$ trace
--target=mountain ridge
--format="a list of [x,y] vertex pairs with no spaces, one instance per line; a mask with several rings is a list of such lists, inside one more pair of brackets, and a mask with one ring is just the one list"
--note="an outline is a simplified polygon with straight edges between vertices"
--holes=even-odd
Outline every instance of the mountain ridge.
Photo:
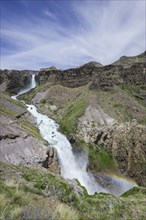
[[116,65],[122,65],[131,64],[137,62],[146,62],[146,51],[144,51],[144,52],[138,55],[134,56],[121,56],[118,60],[111,64]]

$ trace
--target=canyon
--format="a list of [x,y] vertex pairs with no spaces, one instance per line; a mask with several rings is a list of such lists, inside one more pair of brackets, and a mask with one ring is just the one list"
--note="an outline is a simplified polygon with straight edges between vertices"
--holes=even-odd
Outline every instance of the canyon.
[[[135,58],[123,58],[111,65],[105,66],[95,62],[91,62],[82,66],[73,69],[65,70],[59,70],[54,67],[43,69],[39,71],[28,71],[0,70],[1,96],[1,132],[0,137],[1,141],[0,150],[1,171],[2,175],[2,184],[9,188],[9,185],[5,184],[9,179],[9,172],[13,170],[13,191],[19,182],[20,189],[23,184],[39,191],[43,197],[50,199],[49,203],[52,205],[51,199],[56,195],[56,208],[60,203],[73,208],[70,212],[74,213],[76,209],[77,219],[86,219],[82,211],[83,210],[88,219],[104,219],[108,214],[110,219],[129,219],[136,215],[136,219],[142,219],[145,214],[144,204],[145,200],[143,194],[145,194],[146,172],[146,67],[145,58],[146,54],[145,52]],[[76,161],[80,161],[82,169],[93,175],[94,181],[90,175],[92,182],[96,181],[101,187],[106,189],[94,194],[89,196],[82,183],[68,176],[61,175],[61,168],[59,156],[57,149],[51,140],[41,136],[39,129],[42,120],[38,123],[32,113],[33,105],[37,108],[38,114],[42,114],[55,120],[61,126],[56,125],[58,131],[52,131],[65,134],[67,138],[61,143],[72,145],[72,151]],[[130,184],[130,187],[124,189],[125,194],[120,193],[121,197],[116,197],[107,193],[116,195],[115,191],[119,189],[125,183]],[[138,198],[136,206],[136,211],[132,209],[132,205],[130,201],[131,196],[134,201]],[[32,75],[35,75],[35,79],[36,85],[32,87]],[[128,208],[123,205],[124,212],[121,211],[121,204],[126,203]],[[71,171],[70,160],[66,168]],[[105,200],[109,200],[112,208],[109,207]],[[64,155],[62,161],[66,160],[68,156]],[[116,206],[117,202],[119,207],[116,213]],[[90,209],[85,211],[86,204]],[[103,207],[108,210],[102,213]],[[53,190],[52,180],[56,191]],[[95,206],[99,211],[94,212]],[[16,97],[18,99],[13,99],[9,96]],[[58,147],[63,147],[60,142]],[[48,179],[44,176],[51,175]],[[26,88],[26,94],[22,89]],[[132,187],[135,188],[125,192]],[[61,192],[61,198],[58,196]],[[18,92],[19,96],[15,96]],[[40,219],[44,217],[40,215]],[[51,197],[48,197],[48,192]],[[89,206],[89,199],[91,203]],[[32,174],[34,172],[36,176]]]

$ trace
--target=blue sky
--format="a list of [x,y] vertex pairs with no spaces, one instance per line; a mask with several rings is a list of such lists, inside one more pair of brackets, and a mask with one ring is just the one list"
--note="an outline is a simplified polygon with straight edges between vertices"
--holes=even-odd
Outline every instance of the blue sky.
[[101,1],[91,0],[9,0],[1,0],[1,69],[39,69],[43,67],[55,66],[59,68],[65,68],[74,67],[90,61],[96,61],[105,65],[113,62],[123,55],[131,56],[136,55],[144,51],[146,42],[145,41],[145,22],[146,4],[145,0],[114,0]]

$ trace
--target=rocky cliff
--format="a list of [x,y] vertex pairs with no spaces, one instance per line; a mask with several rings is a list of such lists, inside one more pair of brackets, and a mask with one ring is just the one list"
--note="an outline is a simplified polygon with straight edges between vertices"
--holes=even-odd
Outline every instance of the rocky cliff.
[[[101,152],[107,152],[115,163],[115,166],[120,173],[124,174],[124,176],[128,176],[135,180],[140,186],[146,186],[146,134],[145,136],[146,130],[146,126],[137,124],[136,120],[132,120],[134,121],[130,123],[120,124],[114,124],[112,125],[99,127],[95,126],[90,128],[84,126],[79,130],[77,135],[80,140],[84,140],[87,143],[93,146],[95,150],[95,155],[97,152],[97,156]],[[103,168],[97,166],[97,170],[93,168],[93,172],[98,171],[106,172],[110,172],[110,164],[105,171]],[[92,160],[91,162],[91,168],[92,166]],[[98,159],[97,162],[98,165]]]
[[110,87],[115,85],[119,86],[128,85],[142,85],[146,83],[146,63],[134,63],[136,64],[124,65],[126,66],[121,65],[113,66],[115,65],[110,65],[103,67],[95,73],[94,80],[91,84],[90,89],[99,88]]
[[69,87],[76,87],[85,85],[89,83],[91,84],[90,89],[96,88],[100,88],[109,87],[116,85],[120,86],[125,85],[141,85],[145,83],[146,83],[146,63],[144,62],[135,63],[124,65],[112,65],[102,66],[97,64],[93,62],[94,63],[89,63],[80,67],[72,69],[65,70],[49,69],[45,69],[41,70],[38,74],[38,79],[40,83],[40,85],[45,84],[47,81],[51,84],[58,84]]
[[0,70],[0,79],[1,91],[6,91],[12,93],[17,93],[20,89],[25,87],[26,86],[30,84],[31,80],[31,75],[37,73],[37,71],[25,70],[20,71],[16,70]]
[[[47,68],[41,69],[36,77],[37,80],[40,85],[48,83],[51,85],[58,84],[69,87],[76,87],[86,85],[89,83],[91,84],[90,87],[91,89],[109,87],[116,85],[120,86],[127,85],[141,85],[146,83],[146,62],[144,62],[144,58],[146,61],[146,55],[144,53],[142,62],[134,62],[129,64],[128,62],[123,64],[118,63],[117,65],[111,65],[103,66],[100,64],[95,62],[91,62],[79,67],[65,70],[59,70],[54,67]],[[30,75],[37,72],[33,71],[29,71],[25,70],[24,71],[10,70],[12,71],[6,70],[0,70],[0,83],[5,90],[12,92],[17,92],[21,88],[29,84],[30,80]]]
[[46,141],[44,141],[39,133],[39,131],[35,125],[35,120],[27,110],[25,105],[16,100],[11,99],[10,97],[4,94],[1,94],[1,103],[0,110],[1,114],[0,119],[0,161],[7,163],[15,164],[20,165],[37,165],[44,166],[45,161],[48,160],[48,166],[45,168],[50,169],[56,173],[59,173],[59,168],[56,154]]
[[94,74],[102,65],[98,63],[94,62],[91,62],[89,63],[79,67],[65,70],[58,70],[53,68],[45,69],[41,70],[38,74],[38,77],[40,84],[41,85],[47,82],[51,83],[52,84],[59,84],[65,86],[72,87],[76,87],[88,84],[91,80],[92,81]]

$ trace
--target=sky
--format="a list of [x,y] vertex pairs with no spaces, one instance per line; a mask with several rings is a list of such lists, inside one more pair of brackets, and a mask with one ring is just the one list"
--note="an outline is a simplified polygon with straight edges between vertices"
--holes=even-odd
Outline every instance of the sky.
[[124,55],[129,56],[133,56],[141,53],[146,50],[145,33],[146,35],[146,0],[99,0],[101,1],[95,0],[1,0],[0,8],[1,10],[1,27],[0,34],[1,38],[0,47],[1,69],[27,69],[38,70],[45,67],[54,66],[58,68],[65,69],[78,66],[91,61],[97,61],[104,65],[110,64]]

